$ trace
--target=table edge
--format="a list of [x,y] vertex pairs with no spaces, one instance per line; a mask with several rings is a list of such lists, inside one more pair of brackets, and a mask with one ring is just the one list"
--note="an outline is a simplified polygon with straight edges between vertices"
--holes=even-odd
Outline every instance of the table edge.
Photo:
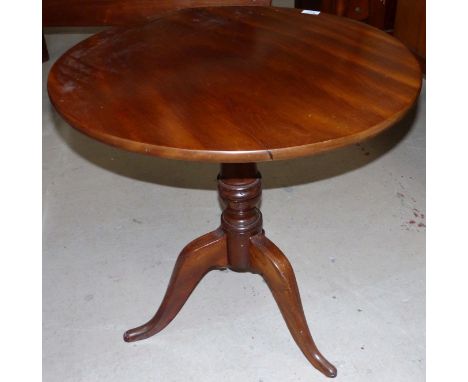
[[[54,101],[49,92],[49,77],[47,81],[47,88],[49,99],[55,110],[71,127],[94,139],[117,148],[136,153],[169,159],[217,163],[238,163],[265,162],[279,160],[285,160],[309,156],[344,147],[372,138],[394,125],[404,117],[415,105],[422,89],[422,75],[420,71],[419,85],[412,100],[402,109],[387,119],[359,133],[349,135],[324,141],[311,143],[303,145],[280,148],[235,151],[194,149],[185,149],[151,144],[130,140],[88,129],[61,112],[60,108]],[[89,37],[66,50],[54,63],[49,72],[49,76],[57,62],[77,45],[104,32],[102,31]],[[418,68],[419,65],[415,57],[404,44],[393,36],[388,36],[405,48],[412,57]],[[383,32],[379,29],[366,24],[366,26]],[[178,10],[167,13],[179,12]],[[356,21],[350,19],[346,21]]]
[[281,160],[285,160],[309,156],[355,144],[374,137],[383,131],[393,126],[403,118],[415,105],[420,93],[422,85],[422,79],[421,77],[419,88],[411,102],[403,109],[395,114],[390,118],[368,129],[355,134],[329,140],[302,145],[283,148],[235,151],[186,149],[155,145],[126,139],[115,136],[100,133],[100,132],[80,126],[69,117],[61,113],[59,108],[57,108],[52,98],[50,98],[52,104],[59,115],[73,128],[86,135],[103,143],[128,151],[146,155],[169,159],[204,162],[219,163],[239,163],[262,162]]

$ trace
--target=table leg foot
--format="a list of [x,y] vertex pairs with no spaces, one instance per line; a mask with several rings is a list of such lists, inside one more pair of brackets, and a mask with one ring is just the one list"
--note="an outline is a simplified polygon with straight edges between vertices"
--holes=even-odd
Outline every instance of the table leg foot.
[[175,317],[187,300],[194,289],[205,274],[214,269],[222,269],[227,267],[227,253],[225,232],[219,229],[196,239],[190,243],[183,249],[178,258],[165,295],[163,300],[158,310],[152,319],[146,323],[138,327],[129,330],[124,333],[124,339],[127,343],[147,338],[157,333],[166,327]]
[[245,164],[222,164],[218,182],[219,195],[224,204],[220,228],[193,241],[184,248],[177,261],[165,296],[158,310],[152,319],[142,326],[127,331],[124,335],[124,340],[130,342],[148,338],[165,328],[175,317],[205,274],[211,270],[228,268],[238,272],[250,272],[261,274],[270,288],[289,329],[295,341],[305,356],[314,367],[328,377],[334,377],[338,374],[336,368],[326,360],[316,347],[311,335],[305,318],[293,269],[285,256],[264,234],[262,227],[262,215],[258,207],[261,195],[261,184],[260,175],[254,163]]
[[293,270],[288,260],[279,248],[262,233],[251,237],[250,258],[252,271],[262,275],[269,287],[276,301],[290,331],[295,341],[305,356],[313,366],[325,375],[332,378],[337,375],[337,370],[318,350],[311,336],[303,310],[301,302],[298,288]]

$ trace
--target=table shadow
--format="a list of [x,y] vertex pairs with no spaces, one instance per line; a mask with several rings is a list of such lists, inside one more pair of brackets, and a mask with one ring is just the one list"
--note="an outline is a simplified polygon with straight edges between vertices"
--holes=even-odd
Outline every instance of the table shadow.
[[[66,144],[77,154],[91,163],[114,173],[141,181],[175,187],[214,190],[216,186],[216,177],[219,170],[219,165],[215,163],[193,162],[158,158],[130,152],[101,143],[81,133],[68,125],[55,111],[51,104],[52,120],[59,134]],[[288,160],[265,162],[259,163],[259,169],[262,174],[264,189],[270,189],[294,186],[334,177],[362,167],[366,165],[389,152],[399,144],[412,128],[417,112],[417,102],[407,115],[392,127],[375,137],[357,144],[313,156]]]

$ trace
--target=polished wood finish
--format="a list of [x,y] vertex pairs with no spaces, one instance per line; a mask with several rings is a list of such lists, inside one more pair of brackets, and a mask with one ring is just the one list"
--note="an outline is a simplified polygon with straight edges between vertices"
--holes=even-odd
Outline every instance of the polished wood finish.
[[51,27],[62,26],[98,26],[107,25],[111,26],[135,24],[143,24],[161,15],[170,11],[187,8],[214,6],[230,6],[234,5],[253,6],[267,6],[271,4],[271,0],[43,0],[42,4],[43,26]]
[[322,11],[344,17],[347,17],[362,21],[369,17],[369,0],[321,0],[321,7]]
[[261,185],[260,176],[254,164],[246,164],[241,166],[233,164],[222,164],[221,171],[218,180],[218,189],[221,201],[224,201],[226,207],[223,212],[221,218],[221,227],[226,233],[227,239],[229,263],[231,268],[238,271],[248,271],[250,268],[250,263],[249,242],[251,237],[262,232],[262,216],[258,207],[261,195]]
[[397,4],[399,0],[369,0],[369,16],[366,22],[370,25],[386,31],[392,33],[393,33],[395,21],[396,9]]
[[300,10],[265,7],[219,7],[191,9],[175,12],[143,26],[112,29],[95,35],[72,48],[55,63],[49,75],[48,89],[51,100],[57,110],[72,126],[101,141],[132,151],[169,158],[229,163],[254,162],[293,158],[312,154],[358,142],[375,135],[401,118],[411,107],[418,96],[421,84],[421,73],[416,60],[399,41],[376,29],[344,18],[323,14],[318,16],[301,14]]
[[311,336],[303,310],[298,288],[293,269],[285,255],[263,234],[251,237],[251,247],[250,251],[251,257],[252,271],[262,275],[270,289],[278,305],[293,338],[305,356],[312,365],[328,377],[332,378],[337,375],[337,370],[318,350]]
[[220,228],[195,240],[185,247],[178,258],[165,296],[161,305],[152,319],[143,325],[125,332],[124,341],[131,342],[147,338],[157,333],[166,327],[181,309],[198,283],[206,273],[214,269],[228,268],[238,272],[250,272],[259,274],[264,278],[272,293],[284,318],[293,338],[305,356],[312,365],[328,377],[335,377],[338,371],[318,350],[310,333],[304,313],[293,269],[284,254],[266,237],[262,228],[262,215],[258,207],[261,194],[261,177],[254,163],[244,164],[222,164],[218,180],[219,198],[224,201],[225,207],[222,213]]
[[323,0],[319,1],[313,0],[296,0],[296,8],[320,9],[321,11],[361,21],[380,29],[389,32],[393,30],[394,25],[397,0]]
[[211,270],[228,268],[238,272],[252,272],[262,275],[269,287],[295,341],[311,364],[328,377],[336,377],[336,368],[325,359],[314,343],[305,318],[293,269],[284,255],[264,234],[259,206],[261,195],[261,177],[254,162],[290,158],[312,154],[357,142],[378,133],[402,117],[415,101],[421,87],[421,73],[413,56],[401,43],[382,32],[360,23],[329,15],[311,16],[293,10],[258,7],[221,7],[192,9],[174,12],[142,26],[112,29],[93,36],[71,49],[56,62],[49,75],[48,89],[51,100],[60,114],[77,129],[101,141],[132,151],[170,158],[222,162],[218,180],[218,191],[224,207],[218,229],[193,241],[183,249],[177,260],[165,297],[153,318],[143,325],[127,331],[123,338],[129,342],[147,338],[161,331],[173,320],[203,276]]
[[425,73],[426,44],[426,0],[398,0],[394,35],[406,45],[416,56],[420,62]]
[[131,342],[147,338],[157,333],[166,327],[175,317],[185,303],[192,292],[204,275],[210,271],[216,269],[223,269],[228,266],[225,234],[220,228],[199,238],[191,242],[183,249],[178,258],[166,293],[159,309],[152,319],[143,325],[125,332],[124,337],[124,341]]

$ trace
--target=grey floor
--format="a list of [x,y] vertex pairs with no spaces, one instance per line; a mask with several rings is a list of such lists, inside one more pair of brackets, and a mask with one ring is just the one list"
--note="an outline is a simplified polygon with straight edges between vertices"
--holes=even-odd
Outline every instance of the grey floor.
[[[71,129],[54,111],[48,100],[45,81],[52,62],[69,47],[84,38],[85,34],[46,34],[51,60],[43,65],[43,371],[46,382],[83,381],[87,382],[200,381],[327,381],[308,363],[294,343],[266,285],[259,276],[229,272],[211,272],[200,284],[175,320],[162,332],[151,339],[132,344],[123,343],[123,331],[150,318],[161,301],[178,252],[191,239],[217,226],[220,211],[215,190],[216,165],[165,160],[125,152],[96,142]],[[423,88],[417,110],[388,132],[368,142],[315,157],[260,165],[265,187],[262,206],[267,234],[286,253],[295,269],[305,311],[311,330],[320,349],[338,368],[337,382],[415,382],[425,380],[425,88]]]

